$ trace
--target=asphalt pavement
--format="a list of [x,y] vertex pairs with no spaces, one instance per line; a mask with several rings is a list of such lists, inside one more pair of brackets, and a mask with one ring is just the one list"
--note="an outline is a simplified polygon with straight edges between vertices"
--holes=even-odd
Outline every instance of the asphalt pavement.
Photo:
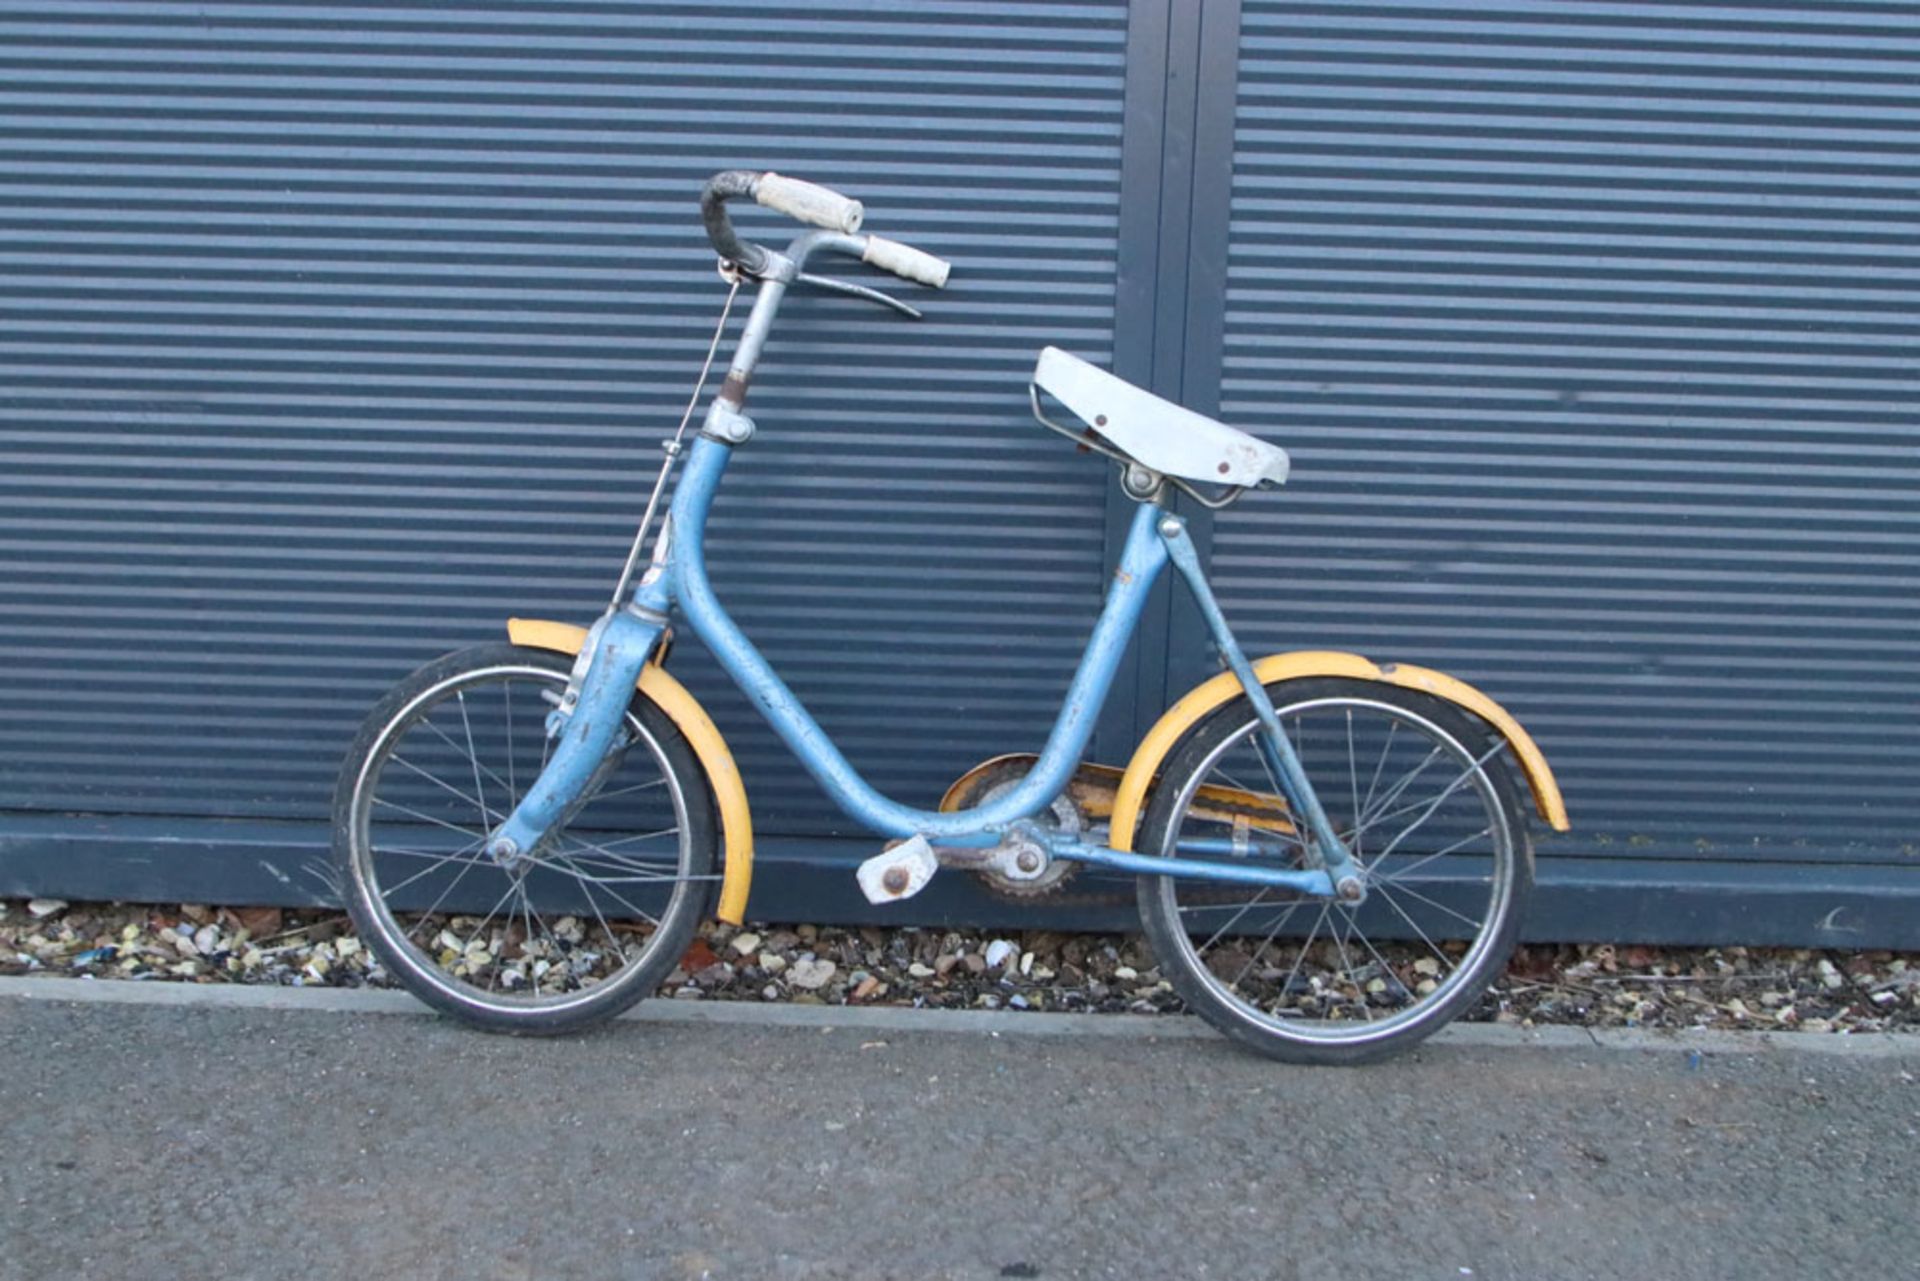
[[1902,1041],[1837,1052],[1758,1043],[1514,1038],[1465,1032],[1382,1066],[1310,1071],[1257,1059],[1185,1020],[1056,1025],[865,1015],[822,1009],[711,1022],[655,1017],[560,1041],[483,1036],[438,1018],[368,1011],[412,1008],[391,993],[363,1004],[284,998],[293,1008],[55,1000],[77,981],[46,980],[27,997],[0,991],[0,1276],[611,1278],[1449,1278],[1513,1279],[1910,1278],[1919,1270],[1920,1053]]

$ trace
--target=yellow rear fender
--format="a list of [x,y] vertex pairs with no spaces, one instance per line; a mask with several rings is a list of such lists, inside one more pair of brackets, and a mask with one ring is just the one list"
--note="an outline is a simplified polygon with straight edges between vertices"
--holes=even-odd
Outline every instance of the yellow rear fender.
[[[1328,651],[1304,651],[1263,657],[1252,665],[1262,684],[1304,677],[1342,677],[1415,689],[1458,706],[1490,723],[1505,737],[1525,776],[1542,819],[1557,832],[1570,829],[1563,798],[1543,754],[1517,720],[1479,690],[1443,673],[1404,664],[1376,664],[1358,655]],[[1113,803],[1110,844],[1115,849],[1130,851],[1149,791],[1170,751],[1204,717],[1243,693],[1232,673],[1221,673],[1185,695],[1161,717],[1139,744],[1124,774]]]
[[[636,685],[666,714],[687,741],[703,767],[717,803],[721,825],[724,867],[717,917],[734,925],[742,924],[750,888],[753,847],[750,812],[743,781],[730,750],[713,721],[689,691],[655,662],[647,665]],[[578,655],[588,634],[585,628],[553,621],[509,619],[508,634],[513,644],[570,655]]]

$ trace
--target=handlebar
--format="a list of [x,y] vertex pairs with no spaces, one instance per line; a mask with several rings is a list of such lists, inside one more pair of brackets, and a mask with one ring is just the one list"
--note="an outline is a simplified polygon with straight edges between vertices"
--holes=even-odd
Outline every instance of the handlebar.
[[[724,206],[727,200],[747,195],[763,206],[782,212],[804,223],[849,236],[859,229],[865,212],[861,203],[822,186],[770,172],[734,170],[718,172],[705,184],[701,197],[702,220],[717,254],[751,274],[760,274],[769,262],[769,250],[739,237]],[[864,261],[913,282],[943,289],[951,269],[947,262],[901,243],[867,235],[860,255]]]

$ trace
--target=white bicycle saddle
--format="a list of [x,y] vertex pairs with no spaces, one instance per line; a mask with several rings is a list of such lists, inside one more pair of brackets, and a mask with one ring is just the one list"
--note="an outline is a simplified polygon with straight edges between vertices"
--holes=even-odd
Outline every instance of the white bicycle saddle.
[[1247,488],[1283,485],[1289,473],[1289,456],[1281,448],[1161,398],[1058,348],[1047,347],[1040,353],[1031,382],[1068,408],[1102,439],[1151,471],[1201,484]]

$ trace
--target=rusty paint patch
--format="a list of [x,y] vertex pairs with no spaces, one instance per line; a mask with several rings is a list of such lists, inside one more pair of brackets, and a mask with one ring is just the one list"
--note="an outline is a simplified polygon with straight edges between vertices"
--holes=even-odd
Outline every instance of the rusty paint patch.
[[748,378],[736,372],[730,372],[719,393],[721,399],[726,400],[737,408],[743,405],[747,397],[749,382]]

